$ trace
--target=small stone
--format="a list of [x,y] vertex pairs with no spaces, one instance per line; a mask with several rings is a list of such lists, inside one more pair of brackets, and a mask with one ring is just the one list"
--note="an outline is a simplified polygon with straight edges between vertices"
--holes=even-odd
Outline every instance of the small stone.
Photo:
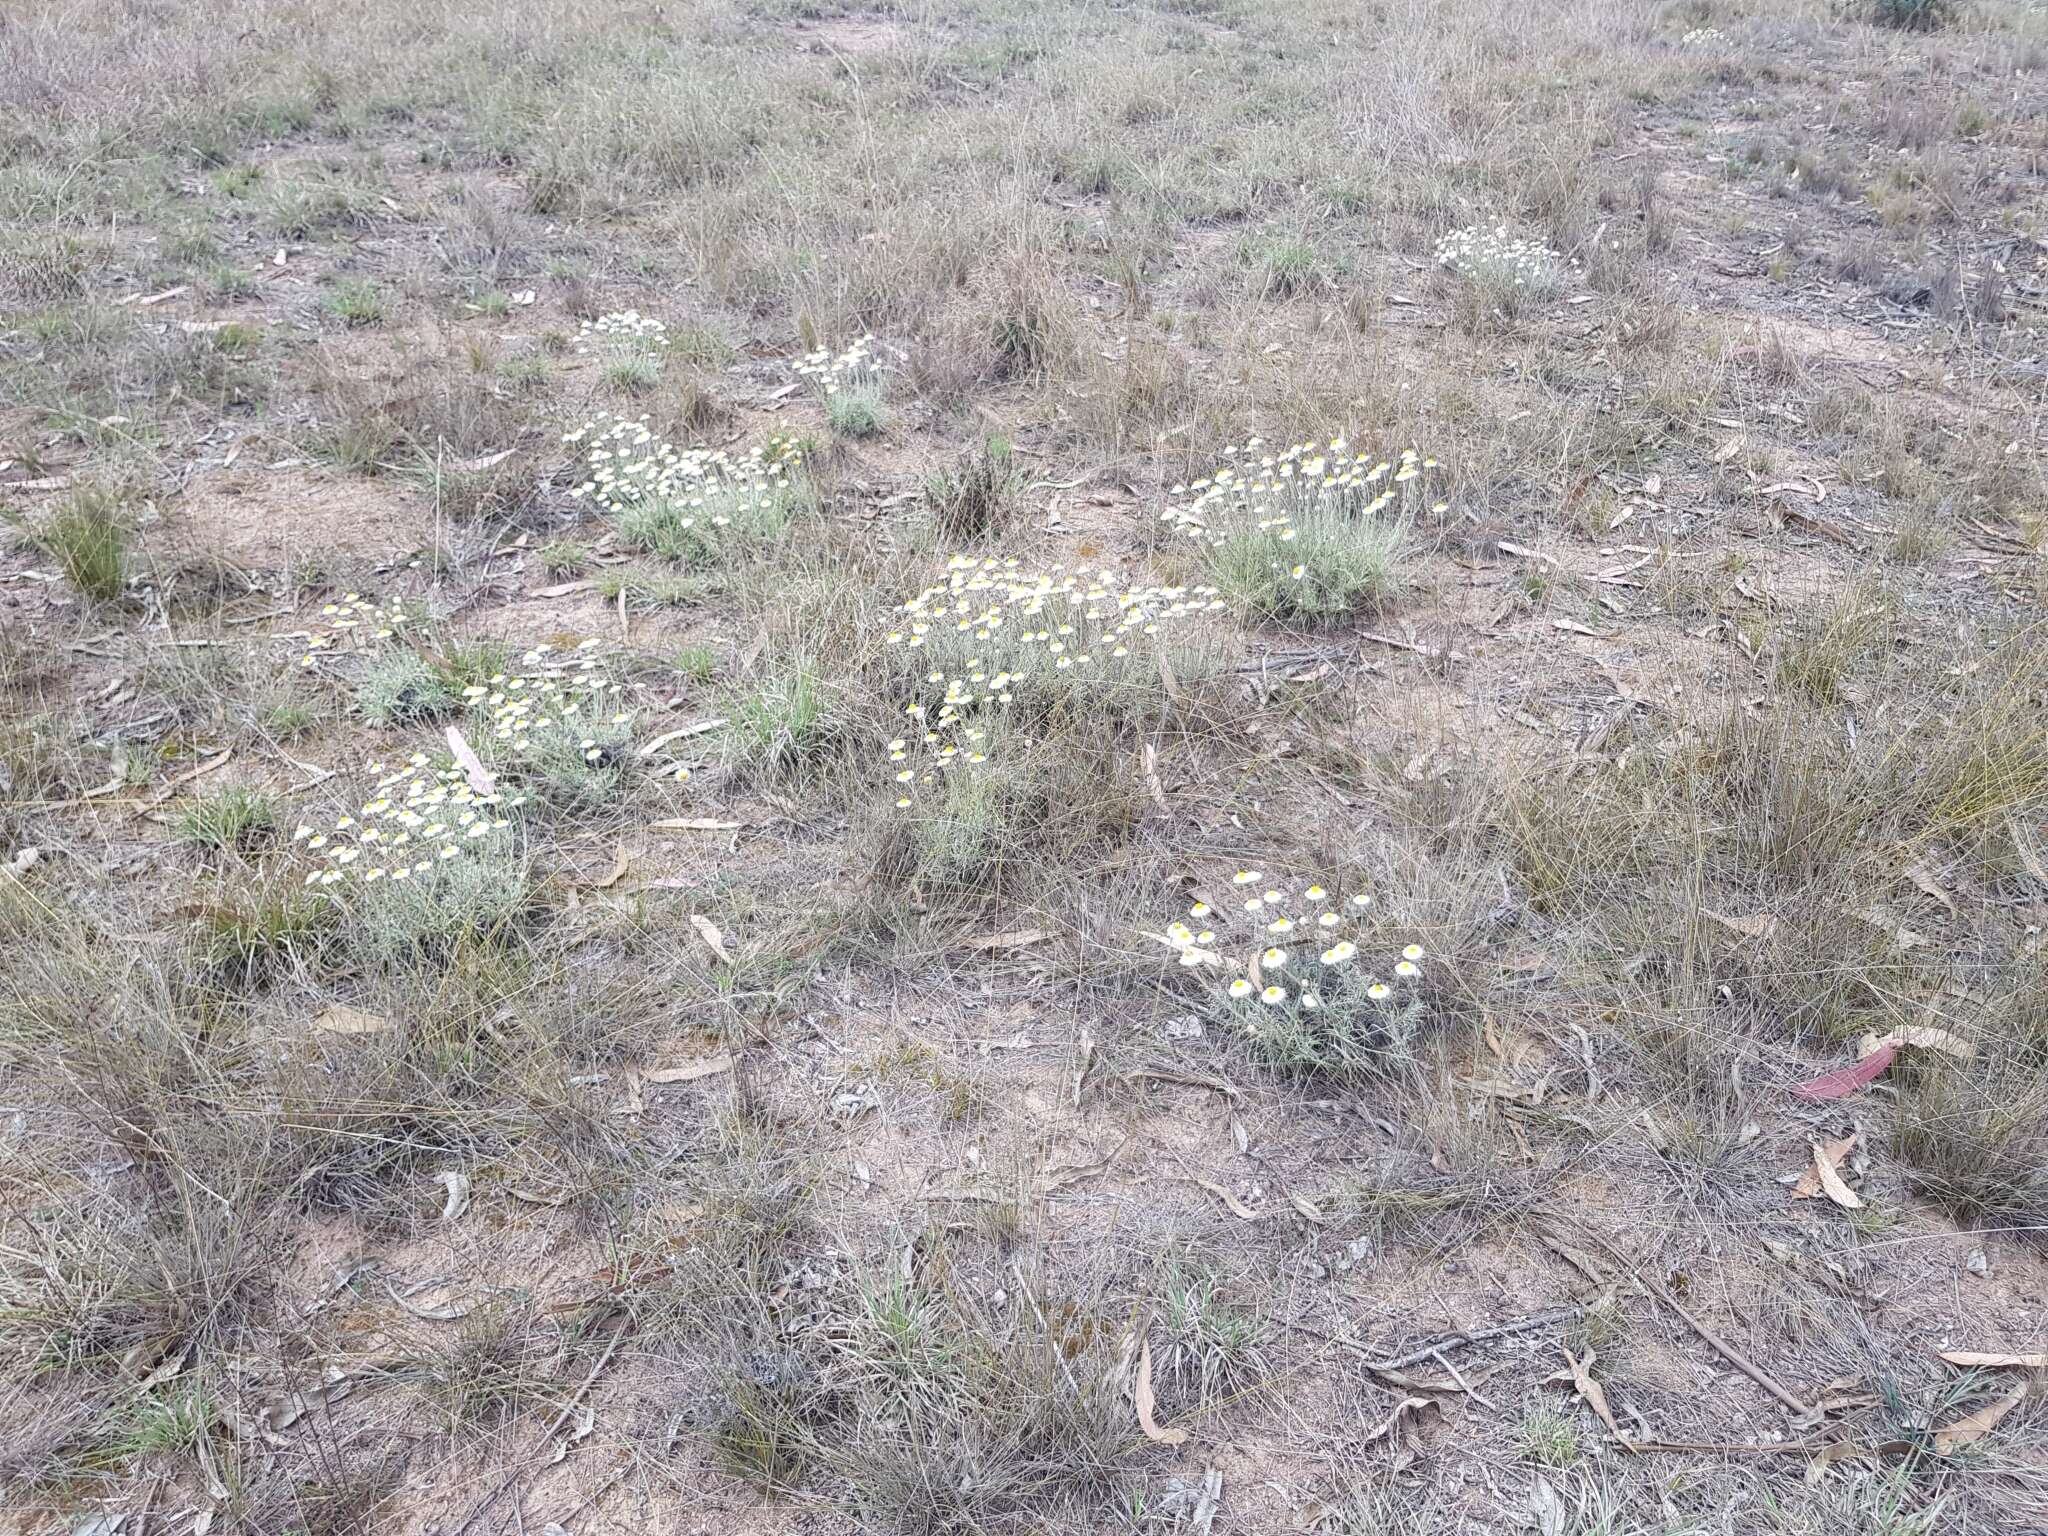
[[1980,1249],[1970,1251],[1965,1262],[1965,1267],[1971,1274],[1982,1277],[1989,1276],[1991,1267],[1986,1254]]

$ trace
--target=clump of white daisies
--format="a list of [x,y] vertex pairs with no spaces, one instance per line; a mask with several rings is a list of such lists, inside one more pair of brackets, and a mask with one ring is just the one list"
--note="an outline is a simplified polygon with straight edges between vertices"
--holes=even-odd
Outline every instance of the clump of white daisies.
[[888,742],[888,757],[899,790],[898,809],[910,810],[918,793],[939,783],[950,769],[978,767],[987,761],[1001,735],[1014,747],[1023,739],[1009,728],[1010,716],[1022,714],[1024,730],[1053,702],[1128,721],[1161,688],[1162,665],[1199,676],[1207,654],[1199,645],[1204,623],[1226,607],[1213,587],[1131,584],[1109,568],[1033,568],[1011,557],[956,555],[949,560],[944,580],[933,583],[891,613],[884,643],[900,649],[902,683],[911,696],[900,705],[911,731]]
[[608,313],[582,323],[579,328],[579,352],[588,353],[594,348],[609,352],[658,353],[669,345],[666,324],[660,320],[630,309]]
[[1161,520],[1177,533],[1202,545],[1217,585],[1238,606],[1264,616],[1302,623],[1334,623],[1389,603],[1401,589],[1399,566],[1410,522],[1427,506],[1441,514],[1447,504],[1430,501],[1430,477],[1439,465],[1412,448],[1384,457],[1355,449],[1345,438],[1298,442],[1276,452],[1257,437],[1223,449],[1223,462],[1203,478],[1173,487]]
[[793,367],[796,374],[810,382],[824,404],[827,420],[834,432],[851,437],[875,436],[885,425],[888,377],[909,359],[901,350],[886,351],[873,335],[863,335],[838,354],[826,348],[809,353]]
[[366,766],[374,781],[367,796],[328,825],[301,823],[294,832],[294,843],[313,867],[303,876],[305,885],[327,888],[349,882],[365,885],[427,877],[437,866],[467,855],[478,841],[501,834],[513,824],[505,813],[525,802],[522,795],[505,795],[492,786],[480,786],[458,765],[439,766],[424,752],[418,750],[396,765],[373,760]]
[[1436,243],[1434,256],[1439,266],[1474,284],[1494,306],[1511,310],[1522,303],[1546,300],[1562,291],[1571,280],[1576,265],[1540,241],[1512,236],[1506,225],[1489,226],[1473,225],[1444,234]]
[[600,413],[562,438],[582,453],[586,478],[570,491],[572,499],[591,499],[616,519],[620,539],[666,559],[693,564],[713,562],[735,545],[770,539],[786,526],[802,502],[801,450],[793,440],[778,435],[743,455],[702,447],[679,448],[654,434],[645,417],[627,418]]
[[1382,1069],[1405,1054],[1422,1019],[1422,948],[1414,942],[1376,961],[1369,951],[1374,941],[1373,898],[1366,891],[1338,894],[1318,883],[1291,890],[1250,869],[1234,875],[1235,901],[1198,901],[1161,932],[1145,935],[1175,950],[1180,967],[1203,978],[1203,999],[1213,1019],[1248,1038],[1256,1055],[1278,1070],[1302,1075],[1355,1076]]
[[632,309],[609,313],[584,322],[579,329],[577,352],[586,355],[595,353],[602,363],[604,382],[626,393],[643,393],[658,384],[670,343],[665,322]]

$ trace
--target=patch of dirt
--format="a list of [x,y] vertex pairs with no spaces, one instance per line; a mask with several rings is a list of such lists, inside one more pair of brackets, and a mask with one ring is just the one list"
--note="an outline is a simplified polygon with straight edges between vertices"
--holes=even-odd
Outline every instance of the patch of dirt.
[[906,29],[899,23],[883,17],[869,16],[841,16],[800,23],[790,28],[792,35],[804,46],[814,51],[852,56],[870,56],[894,51],[906,40]]
[[[214,556],[253,571],[280,572],[303,562],[405,562],[428,545],[433,535],[431,512],[412,497],[384,483],[340,477],[308,466],[271,469],[239,462],[221,471],[198,474],[183,496],[166,503],[163,522],[150,541],[174,557]],[[251,443],[243,451],[252,458],[265,450]]]

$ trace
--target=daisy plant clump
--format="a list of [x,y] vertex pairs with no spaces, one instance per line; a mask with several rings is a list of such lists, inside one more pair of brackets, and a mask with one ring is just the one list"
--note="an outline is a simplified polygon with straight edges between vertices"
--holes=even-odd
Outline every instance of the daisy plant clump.
[[801,452],[792,440],[778,436],[742,456],[702,447],[678,448],[652,433],[644,417],[629,419],[601,413],[562,439],[582,453],[585,477],[570,493],[573,499],[590,499],[615,518],[621,538],[666,559],[691,564],[713,563],[739,547],[771,540],[785,528],[805,502]]
[[877,435],[884,427],[888,375],[909,359],[907,353],[895,350],[893,363],[872,335],[864,335],[836,356],[828,350],[812,351],[794,366],[798,376],[809,380],[823,401],[829,426],[840,435],[859,438]]
[[292,633],[286,637],[303,643],[298,666],[309,671],[316,668],[325,656],[372,649],[379,643],[394,639],[409,626],[418,626],[422,617],[399,600],[382,602],[349,590],[338,601],[324,604],[318,613],[323,623],[320,628]]
[[1473,225],[1444,234],[1435,244],[1436,264],[1471,283],[1492,306],[1510,314],[1526,302],[1538,302],[1554,296],[1569,283],[1576,266],[1541,242],[1511,236],[1506,225],[1489,227]]
[[506,813],[524,803],[524,796],[480,789],[460,765],[438,763],[420,750],[399,762],[371,761],[365,767],[372,780],[369,792],[330,823],[300,822],[293,834],[294,847],[309,866],[303,884],[320,889],[375,886],[381,882],[431,881],[442,866],[471,855],[482,841],[501,837],[513,824]]
[[976,769],[989,761],[999,739],[1015,748],[1053,718],[1098,720],[1111,730],[1147,719],[1164,696],[1163,677],[1200,673],[1207,655],[1196,643],[1203,620],[1224,610],[1225,603],[1211,586],[1128,585],[1107,568],[1031,570],[1014,559],[955,555],[943,579],[901,604],[884,639],[897,658],[904,724],[886,747],[901,809],[911,809],[917,795],[957,769]]
[[[597,652],[600,642],[590,638],[566,649],[544,643],[523,653],[516,670],[498,672],[463,689],[463,698],[478,721],[475,749],[494,774],[521,785],[542,801],[565,810],[584,810],[615,802],[622,794],[632,764],[634,711],[624,705],[622,684],[609,675]],[[685,763],[671,763],[663,772],[677,781],[688,780],[692,769]]]
[[1409,448],[1392,459],[1355,451],[1345,439],[1296,443],[1276,453],[1258,437],[1224,449],[1224,462],[1204,478],[1173,487],[1162,520],[1178,534],[1202,545],[1215,583],[1235,604],[1266,617],[1307,624],[1333,623],[1387,605],[1400,590],[1400,564],[1412,518],[1427,506],[1440,514],[1447,504],[1430,501],[1427,485],[1438,464]]
[[399,600],[379,601],[353,591],[320,608],[321,627],[284,636],[300,647],[299,668],[310,671],[324,667],[351,677],[357,710],[372,725],[388,727],[416,724],[453,713],[459,701],[444,671],[426,659],[413,642],[429,628],[426,613]]
[[1317,883],[1291,890],[1251,869],[1233,876],[1233,897],[1214,905],[1200,900],[1153,938],[1176,952],[1180,967],[1201,978],[1212,1018],[1247,1037],[1256,1056],[1276,1070],[1302,1076],[1356,1077],[1384,1069],[1405,1056],[1422,1019],[1422,947],[1411,943],[1396,954],[1374,955],[1370,916],[1373,898],[1365,892],[1340,894]]
[[666,325],[655,317],[641,315],[636,309],[609,313],[583,322],[579,329],[577,352],[585,355],[596,354],[601,360],[605,382],[619,388],[636,392],[657,383],[669,344]]

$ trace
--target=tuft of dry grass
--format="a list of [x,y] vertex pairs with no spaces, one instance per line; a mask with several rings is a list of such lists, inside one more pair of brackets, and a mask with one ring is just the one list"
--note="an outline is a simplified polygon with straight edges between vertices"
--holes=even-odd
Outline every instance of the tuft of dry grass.
[[97,603],[118,602],[127,591],[133,534],[119,493],[107,487],[89,486],[76,490],[39,532],[39,541],[73,587],[83,596]]

